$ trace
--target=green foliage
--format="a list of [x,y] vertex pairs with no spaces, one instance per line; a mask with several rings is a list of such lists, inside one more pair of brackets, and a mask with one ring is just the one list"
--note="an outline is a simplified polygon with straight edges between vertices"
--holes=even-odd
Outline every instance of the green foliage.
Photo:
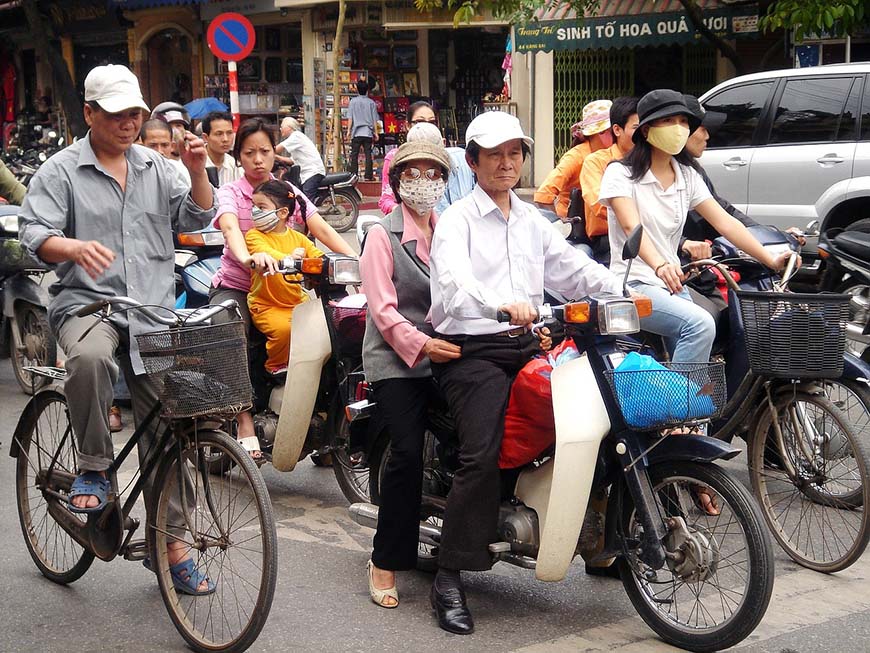
[[506,20],[513,24],[525,24],[533,21],[535,13],[539,10],[562,4],[571,6],[580,17],[587,13],[595,14],[599,8],[600,0],[419,0],[413,0],[417,11],[426,12],[447,9],[454,11],[454,25],[457,26],[461,23],[470,23],[475,16],[483,14],[486,10],[490,10],[495,17]]
[[794,28],[796,41],[801,41],[808,35],[825,33],[836,37],[854,33],[858,29],[867,26],[870,19],[870,0],[777,0],[770,5],[767,12],[759,21],[763,30],[770,31],[781,29],[789,30]]

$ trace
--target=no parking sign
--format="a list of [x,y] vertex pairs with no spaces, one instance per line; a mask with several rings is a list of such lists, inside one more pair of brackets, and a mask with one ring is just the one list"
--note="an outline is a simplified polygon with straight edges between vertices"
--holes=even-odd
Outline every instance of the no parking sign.
[[228,62],[228,79],[230,94],[230,105],[233,118],[234,129],[238,129],[240,118],[239,114],[238,81],[236,62],[240,61],[249,56],[255,45],[255,34],[254,27],[248,19],[239,13],[227,12],[219,15],[210,23],[207,32],[207,42],[212,53],[222,60]]

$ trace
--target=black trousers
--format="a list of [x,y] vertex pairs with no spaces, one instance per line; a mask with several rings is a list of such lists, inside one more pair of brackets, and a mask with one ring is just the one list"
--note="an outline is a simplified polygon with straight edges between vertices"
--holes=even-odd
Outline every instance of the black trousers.
[[351,141],[350,168],[348,169],[354,174],[358,174],[358,159],[361,146],[365,156],[365,180],[373,180],[372,137],[354,137]]
[[378,568],[395,571],[413,569],[417,558],[423,466],[423,449],[427,407],[436,389],[431,377],[388,379],[376,382],[373,387],[377,407],[390,435],[391,452],[380,487],[381,499],[376,533],[374,537],[372,561]]
[[540,350],[538,341],[531,333],[514,338],[503,336],[468,336],[461,339],[447,336],[439,336],[462,345],[462,358],[447,363],[431,365],[456,421],[459,440],[459,465],[448,497],[439,552],[439,565],[447,569],[480,571],[490,569],[493,561],[487,545],[498,540],[497,525],[500,494],[500,476],[498,461],[504,426],[504,416],[513,380],[521,368]]
[[324,175],[318,173],[313,175],[301,185],[301,189],[308,199],[313,202],[316,197],[319,186],[321,181],[324,177]]

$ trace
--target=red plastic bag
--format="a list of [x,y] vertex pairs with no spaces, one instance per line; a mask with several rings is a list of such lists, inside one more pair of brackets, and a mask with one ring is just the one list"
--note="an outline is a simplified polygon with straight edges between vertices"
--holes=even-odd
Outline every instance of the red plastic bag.
[[555,443],[555,425],[552,402],[551,382],[550,378],[553,367],[550,361],[570,350],[577,351],[572,341],[566,340],[549,352],[549,356],[539,356],[528,362],[519,372],[512,386],[509,402],[505,417],[504,433],[499,458],[499,467],[505,469],[518,467],[528,464],[549,447]]

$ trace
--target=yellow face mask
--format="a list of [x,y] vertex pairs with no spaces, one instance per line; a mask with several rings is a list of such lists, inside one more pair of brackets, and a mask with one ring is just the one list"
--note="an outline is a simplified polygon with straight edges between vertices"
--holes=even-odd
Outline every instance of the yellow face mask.
[[649,129],[646,139],[651,145],[671,155],[675,155],[682,151],[690,135],[690,131],[687,126],[680,124],[669,124],[671,125],[654,126]]

